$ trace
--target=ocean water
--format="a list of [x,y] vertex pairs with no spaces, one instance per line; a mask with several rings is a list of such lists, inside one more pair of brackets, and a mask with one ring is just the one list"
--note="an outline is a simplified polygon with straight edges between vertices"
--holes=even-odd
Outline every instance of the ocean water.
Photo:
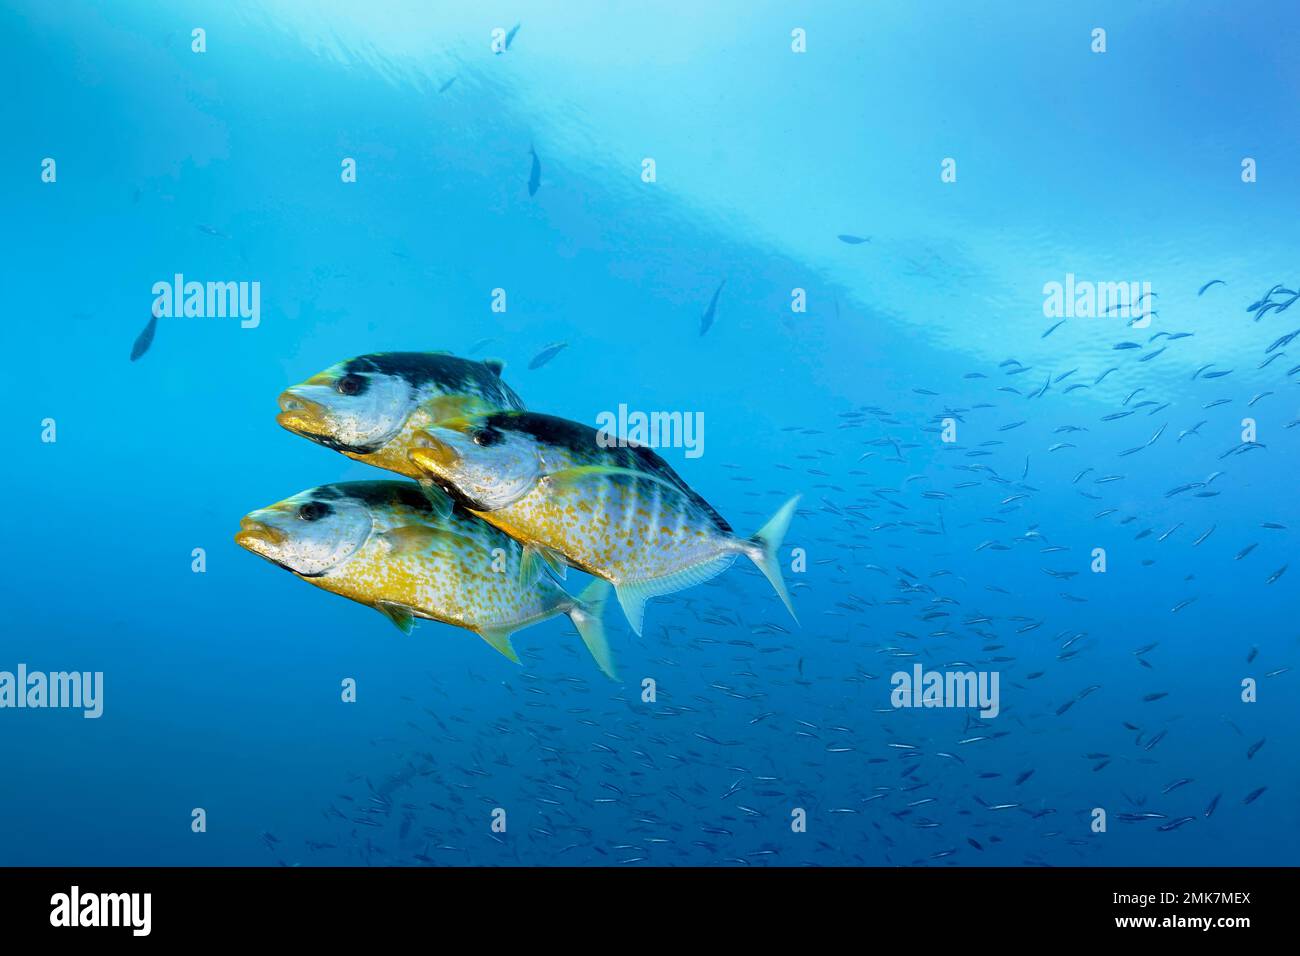
[[[983,865],[1295,864],[1300,848],[1300,726],[1295,477],[1300,464],[1300,339],[1268,349],[1300,326],[1296,240],[1300,14],[1287,2],[1133,3],[49,3],[9,0],[0,9],[0,111],[7,350],[3,670],[103,672],[102,717],[70,709],[0,709],[0,864]],[[233,544],[242,514],[319,483],[384,476],[276,426],[277,393],[342,358],[383,350],[437,350],[506,360],[505,377],[531,408],[588,423],[620,406],[703,415],[703,449],[661,448],[664,458],[742,532],[753,532],[794,492],[804,496],[781,553],[799,624],[749,564],[650,605],[640,638],[610,605],[606,621],[624,681],[603,678],[564,618],[519,632],[517,666],[465,631],[427,622],[405,637],[374,611],[313,589]],[[258,318],[160,318],[150,349],[129,360],[160,281],[258,282]],[[999,710],[892,706],[893,675],[914,668],[998,675]],[[1067,278],[1149,288],[1138,317],[1047,317],[1044,286]],[[505,52],[493,52],[493,32],[518,26]],[[561,341],[567,347],[536,369],[532,357]]]

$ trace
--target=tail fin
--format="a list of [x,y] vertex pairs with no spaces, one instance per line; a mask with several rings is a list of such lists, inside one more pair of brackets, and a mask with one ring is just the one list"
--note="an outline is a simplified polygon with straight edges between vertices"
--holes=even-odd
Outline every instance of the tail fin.
[[606,638],[602,620],[606,601],[611,586],[603,579],[594,579],[581,593],[568,613],[579,634],[601,670],[612,679],[618,679]]
[[749,539],[750,544],[758,547],[745,550],[747,554],[771,584],[793,618],[798,621],[781,573],[778,552],[801,496],[796,495],[784,504],[764,526]]

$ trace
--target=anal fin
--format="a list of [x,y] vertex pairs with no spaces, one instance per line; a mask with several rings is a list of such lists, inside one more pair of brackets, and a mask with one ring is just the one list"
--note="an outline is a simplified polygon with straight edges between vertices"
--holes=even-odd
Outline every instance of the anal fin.
[[487,628],[479,631],[480,636],[491,646],[500,653],[515,663],[520,663],[520,659],[514,649],[510,640],[512,632],[499,628]]
[[632,628],[637,635],[641,635],[645,602],[651,598],[685,589],[709,580],[728,569],[735,560],[736,554],[725,554],[671,574],[642,580],[625,582],[615,586],[616,595]]

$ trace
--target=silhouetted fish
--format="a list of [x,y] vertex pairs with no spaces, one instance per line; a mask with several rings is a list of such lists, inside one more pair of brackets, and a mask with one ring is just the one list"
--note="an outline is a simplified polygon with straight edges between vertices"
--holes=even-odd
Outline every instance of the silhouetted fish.
[[528,368],[530,370],[534,370],[541,367],[546,364],[568,345],[564,342],[557,342],[547,346],[530,361]]
[[514,38],[520,29],[521,24],[518,23],[508,31],[506,35],[503,49],[494,51],[499,55],[506,50],[510,49]]
[[135,341],[129,359],[134,362],[145,354],[149,349],[154,339],[158,319],[157,315],[151,315],[150,319]]
[[714,323],[717,303],[720,293],[725,285],[726,281],[725,278],[717,288],[712,297],[708,307],[701,317],[701,326],[700,335],[704,336]]
[[528,191],[530,197],[535,195],[540,186],[541,167],[539,159],[533,147],[530,144],[530,153],[532,160],[528,184]]

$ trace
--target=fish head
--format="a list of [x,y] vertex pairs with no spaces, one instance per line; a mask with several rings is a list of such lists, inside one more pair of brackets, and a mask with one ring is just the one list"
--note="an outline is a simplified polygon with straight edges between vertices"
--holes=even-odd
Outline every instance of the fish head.
[[409,458],[423,477],[430,479],[456,501],[473,511],[490,512],[506,507],[524,497],[535,485],[542,473],[538,443],[532,436],[509,427],[510,413],[495,413],[447,420],[416,432]]
[[330,485],[305,491],[270,506],[253,511],[243,518],[235,542],[243,548],[303,577],[321,577],[338,568],[365,545],[374,525],[372,514],[365,502],[340,493]]
[[291,432],[352,456],[365,456],[377,452],[400,433],[420,402],[417,390],[408,377],[385,370],[366,355],[333,366],[286,390],[279,397],[278,423]]

